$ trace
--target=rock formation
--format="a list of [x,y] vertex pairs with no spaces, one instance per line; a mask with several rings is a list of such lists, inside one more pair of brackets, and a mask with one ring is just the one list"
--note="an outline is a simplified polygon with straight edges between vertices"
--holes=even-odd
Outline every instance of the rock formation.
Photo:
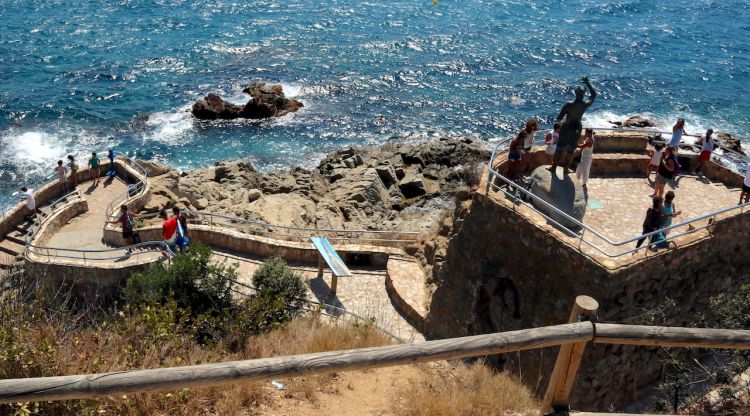
[[[570,216],[580,221],[583,219],[586,209],[586,203],[585,194],[579,182],[574,179],[572,175],[563,175],[561,167],[554,175],[544,166],[540,166],[533,171],[530,177],[530,192],[544,201],[557,207]],[[544,204],[532,199],[532,204],[539,210],[547,215],[555,221],[572,230],[579,230],[581,227],[550,209]]]
[[728,133],[724,132],[718,132],[717,135],[720,141],[721,146],[735,151],[744,155],[745,153],[742,148],[740,139],[734,137]]
[[193,210],[203,210],[278,224],[320,228],[395,229],[402,231],[433,231],[438,228],[440,216],[425,207],[432,199],[446,200],[440,206],[451,208],[455,191],[468,183],[475,185],[478,180],[480,164],[489,159],[489,151],[482,145],[466,140],[436,140],[415,145],[405,144],[389,144],[376,148],[350,148],[337,151],[324,158],[315,170],[296,168],[284,172],[264,173],[256,171],[250,162],[243,160],[217,162],[213,168],[197,169],[180,174],[173,170],[155,177],[151,181],[152,197],[146,208],[149,212],[176,205]]
[[192,107],[192,114],[198,119],[205,120],[245,118],[252,119],[259,119],[283,116],[304,106],[301,102],[295,99],[290,99],[285,96],[281,85],[268,85],[264,83],[255,83],[242,90],[252,97],[245,105],[238,105],[225,101],[215,94],[211,93],[202,99],[195,102]]
[[631,116],[623,122],[617,121],[610,121],[610,123],[619,127],[641,128],[648,127],[654,127],[655,125],[651,120],[638,115],[633,115],[635,116]]

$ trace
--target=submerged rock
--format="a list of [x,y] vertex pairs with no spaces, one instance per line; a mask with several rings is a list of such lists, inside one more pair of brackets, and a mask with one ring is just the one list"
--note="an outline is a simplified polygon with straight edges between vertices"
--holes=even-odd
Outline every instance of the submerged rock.
[[630,117],[623,122],[617,121],[610,121],[610,123],[619,127],[641,128],[648,127],[653,127],[655,126],[654,122],[649,119],[643,117],[638,115],[635,115]]
[[298,110],[304,105],[298,100],[287,98],[283,92],[281,85],[268,85],[264,83],[255,83],[242,90],[252,97],[244,106],[225,101],[216,94],[211,93],[202,99],[195,102],[192,107],[192,113],[197,119],[206,120],[247,118],[252,119],[261,119],[273,117],[279,117]]

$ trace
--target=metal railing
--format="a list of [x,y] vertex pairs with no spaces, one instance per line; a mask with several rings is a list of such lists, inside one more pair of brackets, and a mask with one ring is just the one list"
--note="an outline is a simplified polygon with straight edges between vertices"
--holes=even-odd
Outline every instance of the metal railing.
[[123,247],[102,249],[74,249],[27,244],[27,253],[47,258],[48,262],[52,262],[55,259],[66,259],[81,260],[85,266],[88,263],[119,261],[157,252],[161,253],[162,257],[167,259],[173,257],[175,254],[166,242],[160,241],[148,241]]
[[119,156],[119,160],[133,167],[141,176],[140,180],[139,180],[134,183],[129,185],[125,191],[117,195],[107,206],[105,212],[105,221],[113,219],[117,217],[118,206],[125,204],[129,200],[137,196],[145,191],[148,180],[148,173],[146,169],[135,160],[120,152],[115,152],[115,156]]
[[378,230],[313,228],[290,226],[267,223],[262,221],[245,219],[237,217],[201,211],[193,211],[188,210],[183,211],[188,217],[190,223],[224,227],[251,234],[270,236],[305,241],[314,236],[325,237],[332,241],[343,243],[350,242],[367,243],[376,245],[381,244],[407,244],[416,241],[421,234],[417,232]]
[[[718,216],[727,214],[736,215],[743,212],[745,207],[750,206],[750,203],[740,204],[719,210],[651,232],[642,234],[622,241],[613,241],[593,228],[587,225],[544,200],[533,194],[522,186],[499,173],[494,168],[494,160],[501,151],[501,146],[510,142],[513,138],[500,141],[494,148],[489,162],[488,171],[486,193],[492,188],[502,193],[512,200],[514,212],[517,204],[523,204],[529,207],[542,216],[551,224],[570,236],[579,239],[579,248],[582,242],[601,254],[611,258],[617,258],[637,251],[641,248],[628,249],[613,253],[604,250],[597,245],[595,241],[586,238],[586,231],[611,247],[618,247],[645,239],[649,239],[666,231],[675,230],[682,227],[687,227],[686,231],[668,235],[661,241],[668,244],[678,238],[712,226],[717,220]],[[655,133],[659,131],[653,130],[618,128],[594,128],[594,130],[601,130],[647,132]],[[549,215],[523,200],[521,195],[555,214]],[[747,156],[734,152],[732,156],[737,157],[741,156],[747,162]],[[571,224],[577,229],[575,230],[561,223],[561,221]],[[505,186],[496,184],[496,179],[501,181]],[[697,224],[698,222],[708,220],[706,224]],[[563,219],[559,220],[553,219],[552,215]],[[731,152],[731,148],[725,150]],[[651,241],[647,246],[651,246]]]

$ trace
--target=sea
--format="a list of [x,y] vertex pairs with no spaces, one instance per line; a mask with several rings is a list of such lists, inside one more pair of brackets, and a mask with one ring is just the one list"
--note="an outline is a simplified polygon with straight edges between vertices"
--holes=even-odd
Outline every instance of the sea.
[[[678,116],[686,118],[689,134],[711,127],[745,139],[750,125],[750,9],[746,0],[597,0],[502,1],[498,0],[292,0],[288,1],[162,0],[0,0],[0,205],[14,201],[10,194],[24,184],[37,187],[51,172],[57,160],[74,153],[82,161],[91,153],[112,147],[134,157],[166,162],[180,169],[208,166],[221,159],[250,158],[259,170],[272,171],[295,166],[314,167],[327,152],[352,145],[376,145],[388,142],[417,142],[439,137],[469,138],[490,143],[513,134],[532,116],[548,126],[584,75],[589,77],[600,95],[584,120],[588,126],[602,127],[633,114],[645,115],[667,130]],[[256,80],[282,85],[286,94],[302,101],[305,108],[288,116],[261,121],[195,122],[186,110],[210,91],[239,104],[249,99],[240,90]]]

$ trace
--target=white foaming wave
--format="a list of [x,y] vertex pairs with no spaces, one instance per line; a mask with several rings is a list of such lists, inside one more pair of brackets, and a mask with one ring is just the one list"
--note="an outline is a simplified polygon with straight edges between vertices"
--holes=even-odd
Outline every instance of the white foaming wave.
[[216,52],[226,53],[233,54],[247,54],[257,52],[262,48],[258,45],[254,45],[232,46],[220,44],[213,44],[208,46],[208,48]]
[[193,129],[193,120],[186,108],[171,113],[165,112],[159,112],[151,114],[145,124],[154,129],[150,132],[146,133],[146,138],[149,139],[162,142],[169,144],[175,144],[187,137],[187,133]]
[[[655,125],[652,129],[669,135],[678,118],[685,118],[685,131],[692,135],[703,135],[708,128],[712,128],[718,131],[733,131],[734,127],[723,123],[719,123],[691,113],[679,113],[675,112],[664,114],[656,114],[648,112],[625,114],[618,114],[611,111],[604,110],[585,114],[583,121],[585,127],[614,127],[611,122],[616,121],[621,122],[625,121],[628,117],[635,115],[639,115],[652,121]],[[696,139],[693,136],[682,139],[686,142],[691,143]]]
[[3,156],[22,163],[40,164],[52,161],[61,158],[66,151],[66,147],[58,136],[49,134],[44,132],[31,131],[25,132],[19,134],[14,131],[10,131],[9,133],[2,137],[3,146],[9,153]]

